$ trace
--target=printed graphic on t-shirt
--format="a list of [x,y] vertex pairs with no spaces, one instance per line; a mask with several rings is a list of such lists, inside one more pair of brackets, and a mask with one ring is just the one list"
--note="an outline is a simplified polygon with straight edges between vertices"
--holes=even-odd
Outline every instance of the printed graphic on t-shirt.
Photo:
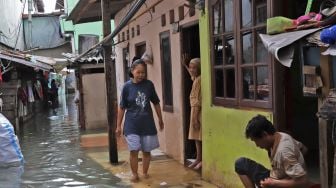
[[143,112],[146,105],[146,97],[145,93],[138,91],[138,93],[136,99],[136,105],[141,108],[141,112]]

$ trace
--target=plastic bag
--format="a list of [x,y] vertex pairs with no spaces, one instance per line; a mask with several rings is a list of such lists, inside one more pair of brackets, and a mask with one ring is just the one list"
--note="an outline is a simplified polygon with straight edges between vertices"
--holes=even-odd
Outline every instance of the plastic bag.
[[17,136],[15,135],[13,126],[4,115],[0,113],[0,167],[10,167],[23,165],[24,161],[24,160],[19,143]]
[[279,16],[275,17],[269,18],[267,20],[267,34],[275,34],[285,32],[287,28],[289,28],[293,26],[294,25],[293,20],[285,17]]

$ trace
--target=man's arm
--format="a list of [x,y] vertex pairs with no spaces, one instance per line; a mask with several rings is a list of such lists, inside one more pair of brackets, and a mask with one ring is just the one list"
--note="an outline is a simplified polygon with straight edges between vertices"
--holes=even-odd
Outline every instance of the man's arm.
[[298,178],[292,179],[283,179],[279,180],[271,178],[268,178],[263,181],[261,181],[261,187],[266,188],[307,188],[309,184],[309,182],[306,176],[303,176]]

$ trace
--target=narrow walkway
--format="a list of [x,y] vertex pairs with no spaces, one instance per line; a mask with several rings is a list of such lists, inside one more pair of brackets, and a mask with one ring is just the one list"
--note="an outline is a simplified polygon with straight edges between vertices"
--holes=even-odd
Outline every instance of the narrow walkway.
[[108,138],[106,133],[99,134],[92,134],[82,135],[80,140],[82,148],[91,148],[91,152],[86,152],[89,157],[116,176],[121,179],[120,186],[130,186],[135,188],[154,187],[161,187],[184,188],[200,187],[213,188],[217,186],[201,180],[200,174],[183,166],[182,164],[170,158],[159,150],[152,151],[152,159],[149,171],[150,178],[146,179],[142,178],[141,175],[142,163],[139,161],[140,182],[136,183],[131,183],[130,181],[131,173],[129,163],[129,153],[123,138],[119,138],[118,143],[118,153],[119,165],[114,166],[109,163]]

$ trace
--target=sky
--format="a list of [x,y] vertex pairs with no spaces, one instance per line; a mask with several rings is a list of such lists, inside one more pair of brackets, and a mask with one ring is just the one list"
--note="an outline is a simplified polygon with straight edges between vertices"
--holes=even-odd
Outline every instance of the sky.
[[[54,11],[56,0],[43,0],[44,3],[45,13],[50,13]],[[28,5],[26,4],[24,12],[27,13],[28,13]],[[28,3],[28,0],[26,0],[26,3]]]
[[48,13],[53,12],[54,8],[55,8],[55,4],[56,0],[43,0],[45,8],[44,6],[45,10],[45,12]]

